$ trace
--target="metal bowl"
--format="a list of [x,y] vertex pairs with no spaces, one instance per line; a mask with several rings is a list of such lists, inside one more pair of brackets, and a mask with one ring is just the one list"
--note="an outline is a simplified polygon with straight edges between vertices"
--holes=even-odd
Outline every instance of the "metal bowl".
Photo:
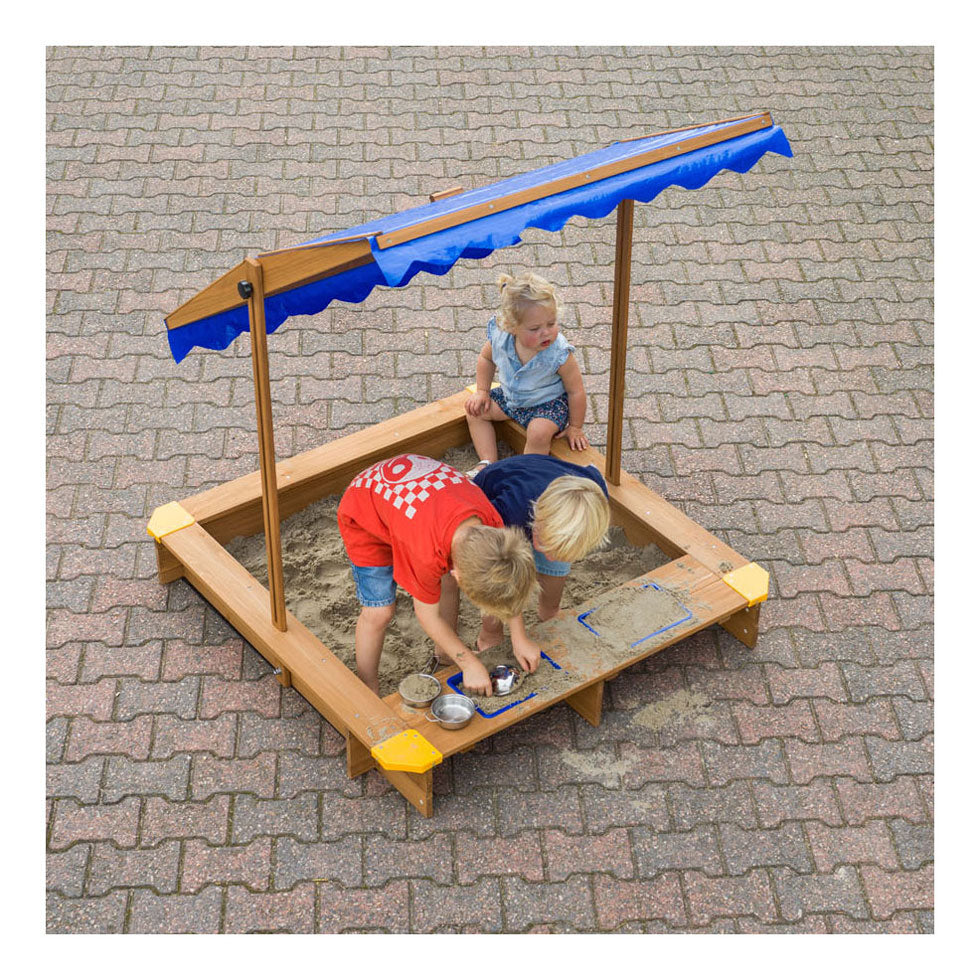
[[522,674],[516,667],[508,665],[496,665],[489,673],[493,695],[498,696],[504,696],[510,693],[519,686],[522,679]]
[[[406,706],[417,709],[427,708],[442,690],[442,685],[438,678],[430,674],[424,673],[415,673],[407,676],[399,683],[399,695],[402,701]],[[421,679],[427,682],[428,696],[421,699],[411,697],[407,695],[405,690],[410,681]]]
[[432,702],[430,712],[426,712],[426,719],[437,722],[443,729],[459,729],[465,727],[470,721],[476,710],[476,706],[473,700],[464,695],[453,693],[439,696]]

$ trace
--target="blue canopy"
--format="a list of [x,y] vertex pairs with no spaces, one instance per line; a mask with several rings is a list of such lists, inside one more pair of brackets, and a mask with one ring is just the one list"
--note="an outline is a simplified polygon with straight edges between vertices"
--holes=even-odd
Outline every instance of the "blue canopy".
[[[625,198],[648,203],[670,184],[695,189],[724,169],[745,173],[768,151],[792,157],[792,151],[782,130],[765,117],[765,127],[647,164],[641,159],[658,151],[732,127],[729,121],[617,143],[581,156],[305,242],[296,249],[355,239],[370,241],[370,261],[265,297],[266,332],[274,332],[289,316],[317,314],[335,300],[359,303],[378,285],[403,286],[421,271],[443,275],[461,258],[483,258],[497,249],[519,243],[526,227],[557,231],[574,215],[597,219],[608,214]],[[221,351],[249,327],[247,305],[242,304],[167,330],[173,358],[179,362],[195,346]],[[501,197],[534,198],[534,189],[563,181],[576,186],[487,213]],[[478,213],[478,217],[460,217],[460,222],[419,236],[392,234],[448,216],[449,221],[460,212]],[[601,170],[623,171],[602,177]],[[635,168],[628,166],[632,158],[640,158]]]

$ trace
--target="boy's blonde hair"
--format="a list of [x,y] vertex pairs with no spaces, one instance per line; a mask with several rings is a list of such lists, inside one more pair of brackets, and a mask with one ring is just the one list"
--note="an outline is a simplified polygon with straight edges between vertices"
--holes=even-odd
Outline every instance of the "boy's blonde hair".
[[532,506],[533,526],[540,548],[552,559],[567,562],[578,560],[606,541],[610,518],[610,507],[605,494],[596,482],[586,477],[564,475],[553,480]]
[[527,273],[515,278],[505,274],[500,275],[497,281],[501,291],[501,300],[498,319],[499,327],[512,335],[516,333],[525,315],[526,309],[533,305],[549,305],[553,307],[557,318],[560,312],[560,305],[555,287],[549,282],[533,273]]
[[522,612],[538,589],[532,549],[525,535],[517,528],[497,528],[480,525],[470,527],[467,532],[453,548],[453,559],[460,588],[483,613],[508,621]]

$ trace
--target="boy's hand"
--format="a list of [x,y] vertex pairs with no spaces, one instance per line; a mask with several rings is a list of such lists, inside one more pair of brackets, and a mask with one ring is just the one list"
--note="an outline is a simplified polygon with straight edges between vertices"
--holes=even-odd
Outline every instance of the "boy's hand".
[[526,637],[516,637],[512,635],[512,646],[515,657],[523,668],[530,673],[535,672],[540,663],[540,646]]
[[492,686],[488,671],[476,655],[471,651],[467,651],[470,655],[465,658],[466,662],[463,670],[462,685],[464,689],[486,696],[492,696]]
[[476,394],[468,398],[465,403],[465,409],[468,414],[474,417],[480,417],[489,409],[491,401],[490,394],[479,390]]
[[589,442],[582,427],[570,425],[567,428],[558,434],[557,438],[567,438],[571,449],[578,451],[584,450],[590,446]]

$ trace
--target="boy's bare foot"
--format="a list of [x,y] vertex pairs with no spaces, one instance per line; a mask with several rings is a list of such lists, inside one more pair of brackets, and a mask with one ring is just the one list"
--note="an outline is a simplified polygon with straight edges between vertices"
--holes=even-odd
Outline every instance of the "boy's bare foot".
[[491,463],[491,461],[486,459],[481,459],[475,467],[467,471],[465,475],[471,479],[476,476],[479,472]]

